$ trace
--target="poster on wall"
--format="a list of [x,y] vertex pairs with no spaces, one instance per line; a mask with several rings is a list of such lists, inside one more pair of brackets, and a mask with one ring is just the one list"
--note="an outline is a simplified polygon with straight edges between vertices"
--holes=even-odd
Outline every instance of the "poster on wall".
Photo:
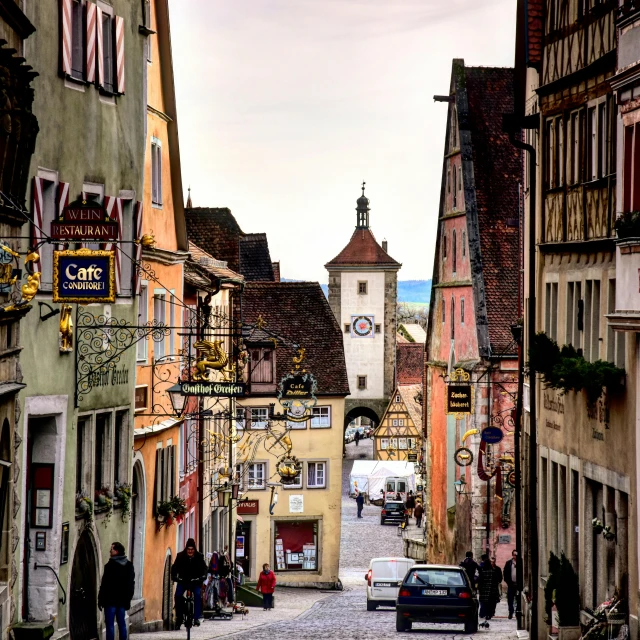
[[244,552],[245,538],[245,537],[240,535],[236,537],[236,557],[241,558],[243,558],[245,554]]
[[303,495],[289,495],[289,513],[303,513],[304,509]]

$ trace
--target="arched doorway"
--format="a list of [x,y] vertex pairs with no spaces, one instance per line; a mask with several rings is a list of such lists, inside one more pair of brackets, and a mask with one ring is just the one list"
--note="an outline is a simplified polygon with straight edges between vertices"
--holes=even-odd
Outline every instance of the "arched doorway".
[[171,576],[171,571],[172,559],[170,553],[166,557],[163,574],[163,587],[162,610],[162,616],[164,629],[169,630],[172,628],[172,621],[173,599]]
[[70,620],[69,625],[71,640],[89,640],[98,637],[97,622],[97,570],[92,535],[86,527],[80,536],[75,552],[72,567],[70,593]]
[[142,593],[144,562],[144,540],[146,521],[145,501],[146,491],[143,471],[141,461],[136,461],[133,470],[133,475],[130,518],[130,526],[129,557],[134,566],[136,579],[135,586],[134,599],[138,599],[142,598]]
[[[358,418],[362,417],[367,418],[367,423],[370,422],[374,429],[379,425],[380,420],[376,411],[369,407],[363,406],[353,408],[346,413],[344,420],[344,432],[345,436],[343,439],[343,456],[348,457],[353,455],[355,450],[350,452],[347,447],[346,434],[347,429],[352,422]],[[363,452],[363,446],[357,449],[358,453],[356,457],[367,459],[372,459],[372,448],[366,445]],[[373,442],[366,440],[367,444]],[[348,446],[352,447],[352,444]]]

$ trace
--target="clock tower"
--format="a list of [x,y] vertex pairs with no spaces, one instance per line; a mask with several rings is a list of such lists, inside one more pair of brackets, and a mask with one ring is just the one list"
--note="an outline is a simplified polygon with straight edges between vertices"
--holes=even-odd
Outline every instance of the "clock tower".
[[368,416],[378,424],[395,386],[396,315],[397,297],[397,272],[402,266],[387,253],[387,241],[378,244],[369,226],[370,200],[364,195],[365,183],[362,184],[362,194],[357,201],[356,227],[348,243],[340,253],[324,266],[328,271],[329,303],[343,332],[344,348],[351,395],[346,399],[345,408],[345,425],[358,416]]

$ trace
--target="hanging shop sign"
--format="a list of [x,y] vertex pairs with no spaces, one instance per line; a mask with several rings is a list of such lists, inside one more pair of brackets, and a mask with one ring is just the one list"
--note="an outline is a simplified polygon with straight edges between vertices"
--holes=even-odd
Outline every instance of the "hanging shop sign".
[[70,302],[82,304],[96,303],[115,302],[116,291],[115,278],[115,257],[113,251],[98,251],[86,249],[80,249],[76,251],[53,251],[53,302]]
[[472,389],[471,385],[464,385],[457,384],[453,385],[448,385],[446,389],[446,412],[449,414],[456,414],[471,413],[473,410],[473,404]]
[[465,447],[461,447],[455,451],[454,455],[454,459],[456,463],[460,466],[466,466],[470,465],[473,461],[473,454],[470,449]]
[[244,500],[237,503],[237,513],[240,515],[255,515],[259,514],[259,500]]
[[408,453],[407,456],[409,462],[417,462],[417,453]]
[[245,383],[241,382],[233,382],[221,381],[217,382],[199,381],[193,381],[191,382],[185,381],[180,383],[180,390],[182,395],[189,395],[209,397],[241,397],[245,395],[246,389]]
[[481,439],[485,442],[489,444],[496,444],[502,441],[504,435],[502,431],[499,427],[495,426],[488,426],[482,430],[481,435]]
[[77,200],[63,209],[60,217],[51,222],[51,237],[55,239],[68,240],[86,240],[90,239],[101,240],[112,240],[118,238],[118,223],[110,218],[105,208],[96,203],[83,200]]
[[21,277],[21,270],[17,268],[17,258],[19,254],[6,245],[5,240],[0,240],[0,293],[6,293],[10,292],[15,284]]
[[317,381],[313,375],[303,368],[303,364],[305,357],[305,349],[300,346],[292,360],[294,367],[281,380],[278,386],[278,400],[286,411],[287,419],[293,422],[303,422],[311,418],[312,410],[317,402],[316,394],[317,390]]

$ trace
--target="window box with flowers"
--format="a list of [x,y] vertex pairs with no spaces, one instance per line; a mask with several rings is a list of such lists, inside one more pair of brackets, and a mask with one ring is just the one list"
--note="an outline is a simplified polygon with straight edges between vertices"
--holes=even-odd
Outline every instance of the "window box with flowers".
[[163,526],[171,526],[176,522],[180,523],[187,511],[186,502],[177,496],[175,496],[169,500],[159,502],[156,508],[156,518],[159,529]]

